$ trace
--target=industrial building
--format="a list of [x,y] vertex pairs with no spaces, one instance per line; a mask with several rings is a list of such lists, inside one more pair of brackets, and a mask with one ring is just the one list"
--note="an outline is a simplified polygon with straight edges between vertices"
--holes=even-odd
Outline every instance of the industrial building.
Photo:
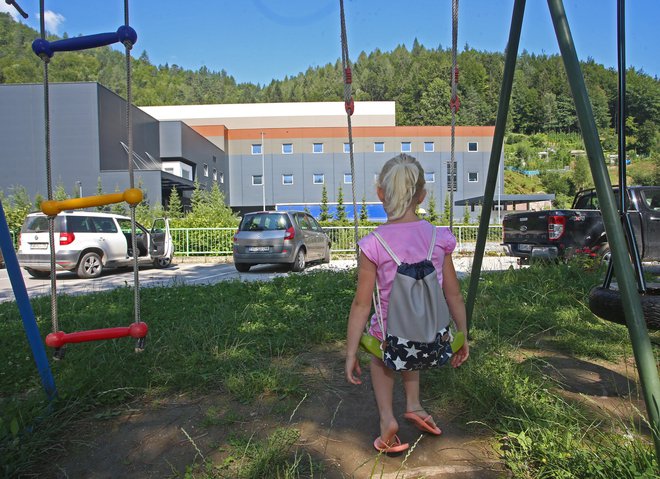
[[[163,106],[132,108],[135,177],[151,204],[167,204],[172,187],[176,188],[185,206],[196,181],[205,189],[217,183],[230,207],[239,213],[261,209],[306,208],[313,212],[318,211],[324,189],[331,209],[342,194],[349,218],[352,214],[353,190],[357,204],[366,203],[372,220],[384,218],[375,191],[375,178],[385,161],[402,152],[415,156],[424,167],[429,195],[435,199],[437,211],[441,210],[453,183],[454,205],[464,199],[483,196],[494,127],[456,127],[455,146],[455,179],[449,177],[451,136],[449,126],[395,126],[395,102],[357,102],[352,120],[353,130],[354,173],[351,173],[347,123],[343,102]],[[95,194],[100,187],[106,193],[128,188],[126,101],[98,83],[56,83],[49,87],[53,187],[60,185],[73,196]],[[0,141],[5,174],[0,179],[0,186],[6,197],[16,185],[24,186],[31,196],[47,196],[43,85],[0,85]],[[463,217],[465,207],[473,211],[475,206],[454,206],[454,215]],[[496,194],[503,194],[501,165]]]

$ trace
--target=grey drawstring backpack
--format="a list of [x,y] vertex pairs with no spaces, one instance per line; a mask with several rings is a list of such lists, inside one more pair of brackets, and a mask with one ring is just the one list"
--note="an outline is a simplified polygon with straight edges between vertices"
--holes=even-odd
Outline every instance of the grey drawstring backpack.
[[383,362],[392,370],[415,370],[441,366],[452,357],[452,338],[449,327],[451,318],[444,294],[438,281],[437,272],[431,260],[436,238],[436,229],[434,226],[430,245],[426,259],[417,263],[402,263],[379,233],[374,231],[374,235],[398,266],[390,294],[387,315],[387,328],[383,327],[382,313],[378,286],[374,301],[376,316],[385,339],[381,345]]

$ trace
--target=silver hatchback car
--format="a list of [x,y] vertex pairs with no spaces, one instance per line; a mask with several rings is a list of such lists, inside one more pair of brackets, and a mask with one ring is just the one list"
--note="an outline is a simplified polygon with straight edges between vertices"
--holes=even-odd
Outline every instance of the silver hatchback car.
[[305,212],[293,211],[264,211],[245,214],[233,239],[233,257],[236,270],[240,272],[247,272],[252,265],[285,263],[290,265],[292,271],[302,271],[308,262],[320,260],[325,263],[330,263],[330,254],[331,240],[318,223],[311,215]]

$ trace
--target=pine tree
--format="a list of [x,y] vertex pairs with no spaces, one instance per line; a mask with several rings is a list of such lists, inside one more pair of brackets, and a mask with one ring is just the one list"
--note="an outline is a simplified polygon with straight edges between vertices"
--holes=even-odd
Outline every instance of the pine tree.
[[325,183],[322,188],[322,194],[320,208],[320,212],[319,221],[325,222],[330,220],[330,216],[328,210],[328,198],[327,191]]
[[446,193],[444,205],[443,216],[442,214],[441,223],[443,225],[449,225],[450,221],[451,213],[451,206],[450,202],[449,195],[450,194]]
[[167,214],[170,219],[179,219],[183,217],[182,209],[182,205],[176,186],[172,186],[170,193],[167,209]]
[[466,206],[464,207],[463,224],[467,225],[471,223],[470,222],[471,219],[469,206]]
[[364,222],[368,220],[368,214],[366,202],[366,196],[363,195],[362,200],[359,216],[359,220]]
[[337,200],[336,217],[337,221],[341,222],[346,220],[346,213],[344,204],[343,199],[343,190],[340,184],[338,191]]
[[438,220],[438,214],[436,208],[436,204],[435,197],[433,193],[431,193],[429,197],[427,213],[428,213],[427,219],[430,223],[435,224]]

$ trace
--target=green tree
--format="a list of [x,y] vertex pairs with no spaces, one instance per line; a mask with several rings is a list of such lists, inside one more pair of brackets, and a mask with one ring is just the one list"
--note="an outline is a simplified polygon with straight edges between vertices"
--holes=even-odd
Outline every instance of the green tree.
[[359,220],[363,222],[367,221],[368,219],[368,213],[366,201],[366,196],[363,195],[359,215]]
[[436,202],[435,197],[432,192],[429,196],[427,208],[427,215],[428,213],[427,219],[430,223],[435,224],[438,220],[438,214],[436,208]]
[[575,193],[580,190],[592,186],[593,184],[588,160],[587,160],[586,156],[578,156],[575,161],[575,166],[572,173],[571,180],[572,184],[574,188],[573,193]]
[[58,182],[58,183],[53,194],[53,199],[58,201],[62,201],[67,199],[70,197],[69,196],[62,182]]
[[[127,205],[126,203],[122,201],[122,202],[115,203],[110,206],[110,212],[114,214],[122,215],[126,215],[129,213],[128,210]],[[117,184],[115,187],[115,193],[119,193],[122,191]]]
[[343,190],[341,184],[338,189],[337,202],[336,213],[335,217],[337,221],[342,222],[346,220],[346,214],[343,197]]
[[448,225],[450,224],[451,212],[451,206],[449,194],[450,193],[446,193],[445,198],[443,213],[442,215],[441,222],[442,225]]
[[10,189],[12,191],[9,195],[7,203],[3,205],[8,226],[11,231],[16,232],[20,231],[26,217],[30,212],[32,207],[32,203],[25,187],[21,186],[15,186]]
[[324,183],[322,189],[319,220],[324,222],[330,220],[329,210],[328,205],[328,200],[327,189]]
[[471,220],[470,212],[470,208],[469,206],[465,206],[464,209],[463,220],[463,224],[466,225],[470,224]]
[[182,219],[182,226],[187,227],[228,227],[238,225],[238,218],[226,204],[224,196],[217,183],[213,183],[210,190],[201,189],[200,184],[196,182],[195,187],[191,199],[192,211]]
[[171,219],[179,219],[183,217],[181,200],[177,191],[176,186],[172,186],[170,193],[169,199],[166,212],[167,212],[167,216]]

